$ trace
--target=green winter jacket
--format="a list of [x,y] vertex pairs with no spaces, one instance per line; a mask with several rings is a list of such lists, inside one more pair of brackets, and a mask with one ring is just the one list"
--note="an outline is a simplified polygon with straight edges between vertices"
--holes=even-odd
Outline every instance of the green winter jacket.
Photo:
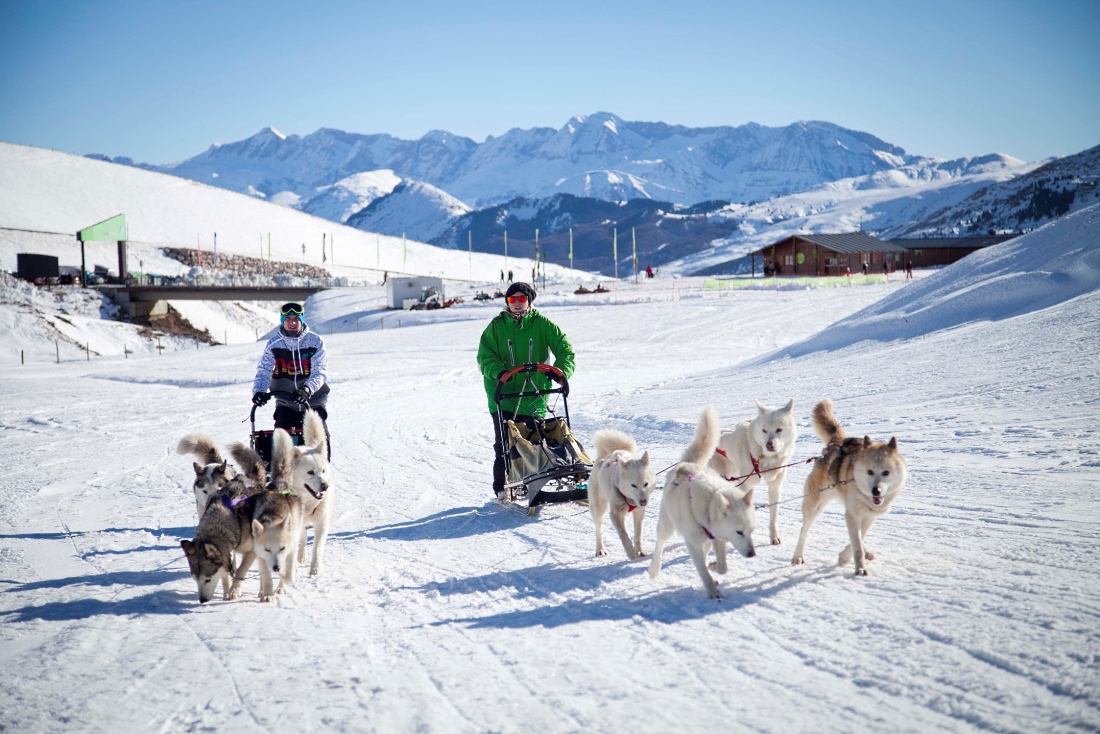
[[[490,413],[497,413],[497,408],[494,399],[498,375],[502,372],[527,363],[548,363],[551,350],[555,357],[554,365],[569,379],[575,370],[574,352],[570,343],[559,327],[532,308],[518,321],[504,310],[497,315],[484,330],[479,343],[477,358],[489,404]],[[555,385],[542,373],[519,374],[504,385],[503,393],[549,389]],[[506,412],[526,415],[545,416],[548,396],[522,398],[522,405],[517,405],[520,399],[502,399],[501,406]]]

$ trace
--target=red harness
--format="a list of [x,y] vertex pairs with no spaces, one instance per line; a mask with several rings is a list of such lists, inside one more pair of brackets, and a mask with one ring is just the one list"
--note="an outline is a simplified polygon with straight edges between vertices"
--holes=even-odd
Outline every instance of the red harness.
[[[755,475],[762,477],[762,474],[756,458],[750,453],[750,458],[753,468],[753,472],[744,477],[733,477],[735,478],[725,477],[728,481],[735,481],[739,479],[743,480]],[[729,460],[727,453],[719,448],[714,451],[728,460]]]

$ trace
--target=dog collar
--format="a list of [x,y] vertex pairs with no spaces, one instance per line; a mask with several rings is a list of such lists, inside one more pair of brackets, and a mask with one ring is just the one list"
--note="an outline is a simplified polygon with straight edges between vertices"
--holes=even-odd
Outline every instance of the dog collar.
[[628,512],[633,512],[638,506],[631,503],[629,499],[620,491],[622,490],[615,489],[628,507]]

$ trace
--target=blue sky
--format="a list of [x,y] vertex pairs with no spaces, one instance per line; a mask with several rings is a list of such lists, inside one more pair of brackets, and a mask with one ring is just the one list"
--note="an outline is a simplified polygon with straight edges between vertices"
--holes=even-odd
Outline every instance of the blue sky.
[[516,127],[561,127],[572,115],[608,111],[623,118],[697,126],[760,124],[780,127],[799,120],[823,120],[870,133],[916,154],[947,158],[1003,152],[1028,160],[1075,153],[1100,142],[1100,2],[955,0],[951,2],[733,2],[596,2],[245,2],[20,2],[0,0],[0,140],[80,153],[96,152],[154,163],[169,163],[198,154],[214,142],[241,140],[269,125],[285,133],[309,134],[321,126],[414,139],[435,128],[480,140]]

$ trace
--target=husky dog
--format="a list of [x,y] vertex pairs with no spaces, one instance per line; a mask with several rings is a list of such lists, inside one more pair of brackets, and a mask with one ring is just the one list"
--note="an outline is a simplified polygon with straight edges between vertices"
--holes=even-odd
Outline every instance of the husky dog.
[[824,399],[813,408],[812,420],[815,431],[826,445],[806,480],[802,507],[803,521],[800,535],[791,565],[804,564],[803,552],[810,527],[829,503],[835,500],[843,500],[850,543],[839,555],[838,564],[843,565],[855,558],[855,575],[867,575],[865,562],[875,557],[864,544],[868,531],[876,519],[886,514],[904,487],[907,475],[906,463],[897,450],[897,440],[892,437],[888,443],[876,442],[868,438],[849,438],[832,413],[832,401]]
[[[200,603],[205,603],[213,598],[218,582],[222,583],[223,599],[230,600],[239,597],[240,582],[252,561],[252,519],[255,496],[249,494],[250,488],[239,479],[234,479],[221,490],[213,495],[200,520],[193,540],[182,540],[180,544],[187,557],[191,574],[197,585]],[[243,553],[243,558],[239,568],[235,568],[234,557],[235,552]]]
[[[251,525],[254,553],[260,564],[261,579],[260,602],[270,602],[276,593],[283,593],[294,584],[297,564],[295,554],[304,529],[303,503],[292,487],[291,464],[294,447],[289,434],[281,429],[275,429],[273,437],[271,476],[268,491],[256,496]],[[272,572],[280,574],[279,589],[274,589]]]
[[774,546],[781,543],[777,525],[778,505],[786,468],[777,468],[787,464],[793,454],[797,431],[792,411],[793,399],[782,408],[770,408],[757,401],[758,414],[753,419],[740,422],[735,428],[722,430],[717,450],[709,463],[710,467],[728,479],[747,476],[736,484],[743,488],[754,488],[762,478],[767,484],[769,500],[769,539]]
[[[327,459],[324,425],[319,415],[309,409],[305,416],[303,430],[303,447],[294,447],[283,457],[289,461],[289,468],[283,466],[279,471],[287,477],[289,485],[302,501],[304,518],[298,550],[298,563],[306,562],[308,527],[314,527],[314,544],[310,571],[310,575],[319,575],[322,569],[323,552],[329,529],[334,504],[332,471]],[[258,458],[253,451],[241,443],[230,446],[231,455],[243,468],[250,456]]]
[[210,499],[236,477],[236,472],[222,457],[212,439],[203,434],[196,433],[188,435],[181,439],[177,447],[177,454],[195,454],[203,463],[193,463],[195,478],[193,487],[198,517],[200,521]]
[[671,471],[666,480],[657,530],[657,540],[649,570],[650,576],[656,578],[660,570],[663,547],[675,530],[681,534],[709,597],[721,598],[716,582],[709,572],[706,559],[711,547],[721,544],[722,552],[716,552],[716,560],[711,567],[722,575],[727,571],[724,542],[728,541],[745,557],[755,557],[752,535],[754,524],[753,490],[735,487],[706,465],[719,442],[720,426],[714,407],[708,405],[703,412],[693,438],[678,464]]
[[[637,447],[633,439],[619,430],[599,430],[593,437],[597,452],[589,484],[589,506],[595,524],[596,538],[596,556],[607,555],[602,536],[602,521],[609,509],[613,526],[618,534],[628,558],[633,559],[646,555],[642,545],[642,525],[646,506],[656,484],[656,477],[651,467],[648,450],[639,458],[635,458]],[[625,525],[627,513],[633,513],[634,541],[632,546]]]

